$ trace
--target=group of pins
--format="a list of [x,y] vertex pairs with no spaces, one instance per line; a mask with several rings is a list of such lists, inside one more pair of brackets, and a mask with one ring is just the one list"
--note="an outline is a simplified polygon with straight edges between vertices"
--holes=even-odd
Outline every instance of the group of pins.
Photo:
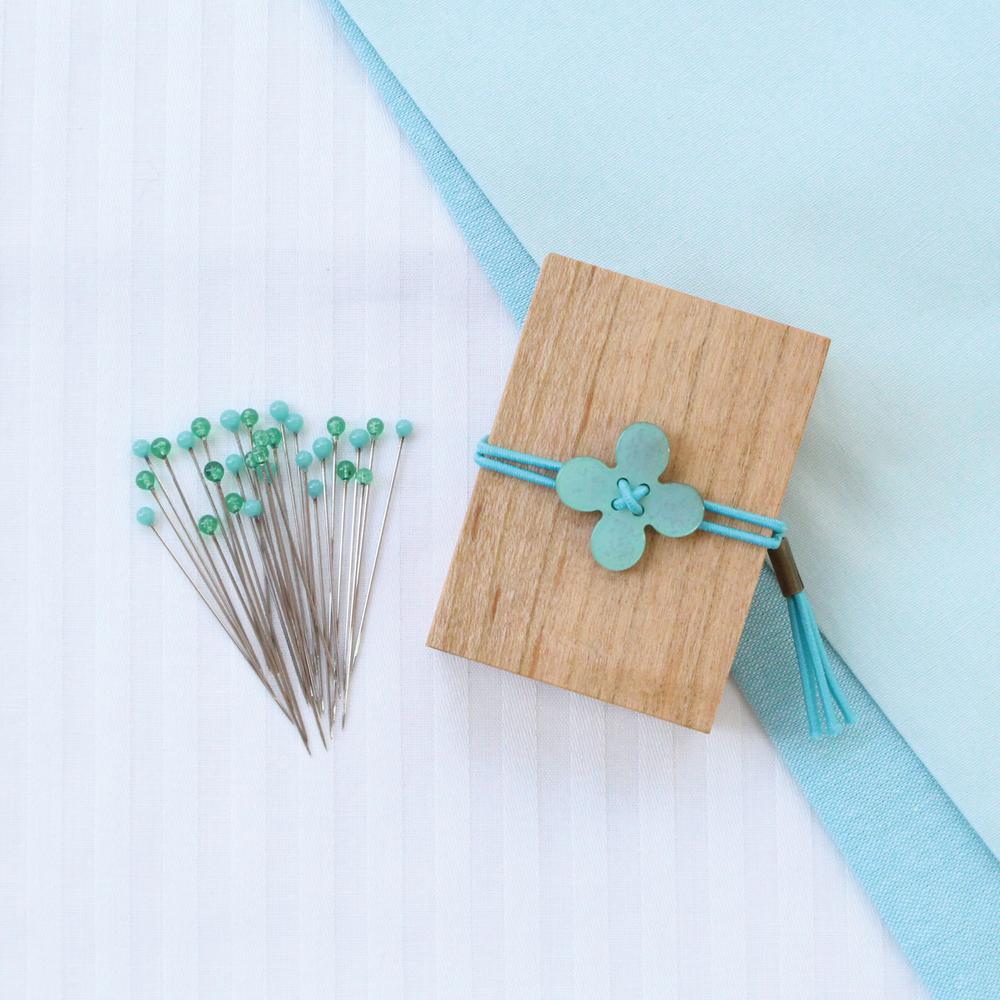
[[[176,439],[177,449],[189,458],[171,461],[172,444],[166,437],[134,441],[132,452],[146,463],[134,482],[149,494],[170,532],[158,526],[157,510],[146,505],[137,511],[137,522],[151,529],[309,748],[308,715],[312,715],[325,747],[346,718],[351,679],[358,658],[404,442],[413,430],[408,419],[394,425],[398,441],[373,552],[366,551],[378,443],[385,425],[378,417],[349,432],[341,416],[326,421],[327,435],[315,438],[310,451],[299,444],[304,419],[279,400],[269,407],[275,426],[260,427],[260,414],[252,408],[223,411],[219,422],[232,436],[233,451],[220,462],[212,454],[210,421],[198,416]],[[176,464],[192,464],[197,484],[183,488]]]

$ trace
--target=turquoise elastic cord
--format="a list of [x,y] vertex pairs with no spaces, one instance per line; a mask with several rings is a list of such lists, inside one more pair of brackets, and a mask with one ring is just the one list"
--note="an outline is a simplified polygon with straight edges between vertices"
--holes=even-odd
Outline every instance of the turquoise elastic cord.
[[[520,480],[555,489],[555,477],[534,470],[546,470],[557,473],[564,464],[558,461],[492,445],[485,436],[477,445],[475,460],[479,466]],[[786,525],[781,521],[726,505],[704,501],[705,512],[770,531],[771,535],[763,535],[704,519],[699,527],[703,531],[769,549],[777,549],[786,531]],[[611,502],[615,510],[629,509],[635,512],[636,502],[648,493],[648,487],[638,486],[633,491],[625,479],[619,482],[620,496]]]
[[521,453],[489,444],[487,438],[483,437],[477,446],[475,461],[482,467],[524,481],[555,489],[555,478],[535,471],[533,469],[547,469],[557,473],[562,467],[562,463]]
[[562,468],[563,462],[531,455],[489,444],[488,437],[483,437],[477,447],[477,462],[480,455],[488,456],[493,458],[557,472]]
[[633,488],[627,478],[622,478],[617,481],[619,496],[612,501],[612,508],[619,511],[627,509],[634,515],[641,515],[643,511],[640,501],[650,494],[649,485],[641,484]]
[[[781,548],[787,527],[782,521],[730,506],[703,500],[705,513],[762,529],[769,534],[750,531],[702,518],[698,530],[772,550],[772,561],[791,565],[790,584],[785,593],[805,704],[810,735],[817,740],[825,734],[835,736],[855,721],[832,670],[811,605],[803,589],[789,547]],[[491,445],[484,437],[477,446],[475,460],[482,467],[524,481],[555,489],[557,475],[564,465],[558,461]],[[611,499],[611,507],[617,511],[627,510],[638,516],[644,510],[639,502],[651,492],[648,484],[633,485],[624,477],[617,480],[619,495]]]

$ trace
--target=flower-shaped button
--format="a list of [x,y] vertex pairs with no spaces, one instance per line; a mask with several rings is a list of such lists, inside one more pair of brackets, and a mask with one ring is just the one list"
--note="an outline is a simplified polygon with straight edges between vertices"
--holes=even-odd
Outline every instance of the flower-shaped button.
[[636,563],[645,549],[645,529],[648,525],[661,534],[670,537],[681,537],[697,531],[704,517],[704,502],[699,493],[690,485],[659,482],[669,463],[669,442],[663,431],[651,423],[636,423],[623,430],[616,445],[616,464],[611,468],[593,457],[578,457],[565,462],[556,476],[556,492],[566,505],[577,511],[601,511],[602,515],[591,536],[592,553],[599,564],[610,570],[625,570]]

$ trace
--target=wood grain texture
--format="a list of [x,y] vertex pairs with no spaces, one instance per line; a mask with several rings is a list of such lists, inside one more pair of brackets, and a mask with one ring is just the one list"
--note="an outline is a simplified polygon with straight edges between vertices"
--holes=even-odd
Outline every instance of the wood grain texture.
[[[590,454],[612,465],[616,438],[627,425],[640,420],[659,424],[670,438],[671,458],[666,479],[693,484],[707,499],[772,516],[779,511],[830,341],[823,337],[556,255],[547,257],[490,438],[493,443],[558,459]],[[594,563],[588,541],[598,515],[575,512],[561,504],[554,492],[481,469],[428,640],[430,646],[704,731],[710,729],[764,559],[764,549],[700,532],[683,539],[667,539],[647,530],[647,551],[636,566],[625,572],[609,572]]]

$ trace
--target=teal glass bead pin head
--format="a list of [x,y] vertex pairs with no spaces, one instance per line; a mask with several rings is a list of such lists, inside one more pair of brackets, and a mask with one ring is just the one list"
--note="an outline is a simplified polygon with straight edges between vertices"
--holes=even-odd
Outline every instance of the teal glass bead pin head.
[[284,424],[290,433],[297,434],[302,430],[304,423],[303,417],[297,413],[289,413],[284,420]]
[[233,475],[237,475],[244,470],[246,464],[242,455],[234,453],[227,456],[225,460],[225,466]]
[[288,404],[282,400],[275,400],[270,404],[269,411],[273,419],[282,424],[288,418],[290,410]]
[[257,518],[263,513],[263,507],[262,502],[254,498],[248,498],[245,502],[242,508],[241,513],[251,518]]
[[368,445],[372,437],[367,430],[363,428],[354,428],[349,435],[349,441],[352,447],[359,451]]
[[176,443],[181,449],[189,451],[194,448],[197,441],[196,436],[190,431],[180,431],[177,436]]
[[136,514],[136,519],[138,523],[144,526],[153,526],[155,519],[155,513],[151,507],[144,506],[139,508]]
[[149,441],[145,439],[136,439],[132,445],[132,451],[135,456],[141,458],[147,458],[151,451],[151,446]]
[[312,452],[305,450],[300,450],[295,457],[295,463],[298,468],[304,470],[308,469],[313,460],[313,456]]
[[577,457],[564,463],[556,476],[556,491],[563,503],[577,511],[601,511],[601,517],[591,534],[591,550],[597,562],[609,570],[625,570],[636,563],[645,550],[647,525],[666,537],[683,537],[697,531],[704,518],[704,502],[697,490],[685,484],[660,482],[659,477],[666,471],[670,454],[667,436],[660,428],[648,423],[636,423],[623,430],[616,446],[615,465],[610,467],[593,457]]
[[233,432],[237,431],[241,425],[241,416],[236,410],[228,409],[221,413],[219,420],[220,424],[226,429]]
[[406,419],[399,419],[395,425],[395,430],[399,438],[403,439],[409,436],[413,430],[413,425],[411,421]]
[[310,498],[317,499],[323,494],[323,482],[318,479],[310,479],[307,484],[307,491]]
[[313,444],[313,452],[318,460],[322,462],[329,458],[333,451],[333,441],[329,438],[321,437],[316,439]]

